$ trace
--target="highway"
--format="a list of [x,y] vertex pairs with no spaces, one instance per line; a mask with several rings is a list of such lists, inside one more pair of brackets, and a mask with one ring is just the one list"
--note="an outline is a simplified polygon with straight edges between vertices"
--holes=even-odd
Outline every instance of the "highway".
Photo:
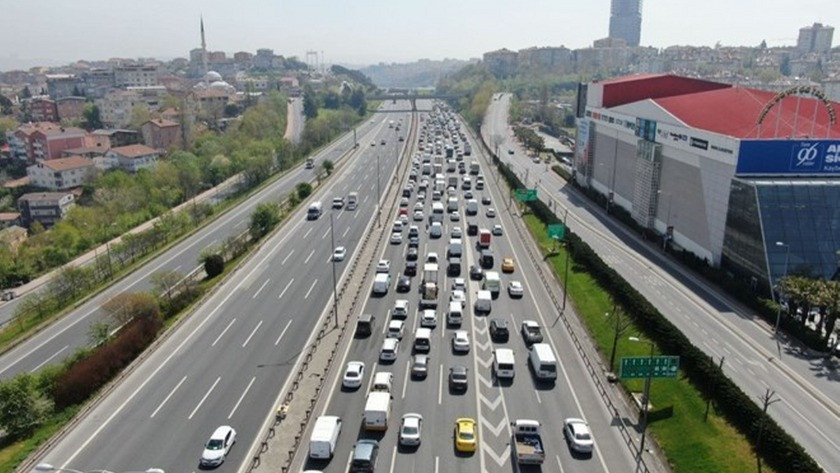
[[[620,437],[613,418],[598,395],[562,323],[555,324],[558,314],[518,240],[506,194],[496,187],[486,158],[479,162],[489,184],[483,191],[472,190],[479,202],[483,194],[491,198],[491,204],[479,206],[478,216],[466,216],[464,192],[458,188],[460,222],[452,222],[447,214],[442,238],[429,238],[425,221],[408,222],[419,227],[418,270],[409,292],[399,294],[393,286],[384,297],[369,297],[359,312],[375,315],[374,331],[370,337],[345,339],[343,358],[330,373],[326,390],[314,414],[341,416],[343,426],[334,458],[329,461],[307,459],[308,442],[314,420],[310,424],[290,471],[315,470],[329,472],[347,471],[356,439],[369,438],[381,442],[376,471],[395,472],[476,472],[517,471],[510,454],[510,422],[517,418],[540,419],[547,453],[542,471],[576,471],[627,472],[635,465],[632,455]],[[424,380],[409,376],[415,328],[419,326],[418,309],[422,264],[427,253],[435,251],[442,262],[440,278],[443,290],[438,298],[437,325],[432,331],[429,372]],[[516,265],[513,274],[502,274],[502,290],[487,316],[473,314],[473,303],[480,283],[469,279],[468,268],[477,262],[476,236],[466,236],[467,220],[489,229],[500,223],[504,235],[493,237],[491,248],[495,257],[493,269],[499,272],[502,257],[513,256]],[[518,329],[525,318],[538,321],[560,362],[556,384],[537,383],[529,371],[527,363],[528,352]],[[447,326],[445,317],[454,277],[446,275],[446,247],[453,227],[464,229],[465,249],[461,275],[467,282],[467,299],[462,327]],[[362,425],[365,402],[375,372],[393,373],[393,404],[388,429],[383,434],[366,431]],[[410,301],[405,332],[395,362],[379,362],[379,352],[393,305],[398,298]],[[592,456],[573,455],[563,440],[562,426],[564,417],[585,417],[596,437],[596,450]],[[455,452],[453,441],[454,421],[459,417],[472,417],[479,423],[479,449],[474,455]],[[411,412],[423,415],[422,443],[416,450],[397,446],[401,415]],[[515,377],[512,382],[496,380],[491,369],[494,347],[513,348],[515,359]],[[408,230],[403,230],[404,243],[383,245],[380,258],[390,260],[393,282],[404,271]],[[367,370],[359,390],[342,389],[341,380],[347,361],[364,361]],[[457,363],[468,368],[469,386],[465,394],[448,389],[448,370]],[[493,317],[508,321],[510,339],[503,343],[491,341],[488,326]],[[456,329],[468,331],[471,345],[469,354],[454,354],[450,341]],[[505,288],[510,280],[522,281],[526,297],[511,299]],[[430,215],[432,198],[424,203],[424,215]],[[480,148],[473,144],[473,155],[463,157],[468,163]],[[498,210],[495,217],[486,216],[489,206]],[[418,191],[412,193],[409,209],[413,209]],[[396,210],[386,221],[394,222]],[[540,470],[532,467],[521,471]]]
[[[108,319],[99,306],[115,295],[124,292],[141,292],[151,290],[150,276],[156,272],[169,270],[187,274],[199,265],[199,255],[204,249],[219,245],[229,238],[247,230],[252,212],[257,205],[264,202],[276,202],[291,193],[297,183],[311,178],[318,165],[327,159],[337,162],[343,155],[353,149],[353,132],[344,135],[315,156],[316,166],[315,170],[306,169],[301,165],[290,171],[284,176],[266,186],[254,195],[201,229],[156,257],[140,268],[82,304],[39,333],[0,356],[0,379],[5,379],[21,372],[34,372],[49,363],[55,363],[72,354],[80,347],[89,343],[89,327],[94,323]],[[378,117],[374,120],[370,120],[360,125],[357,134],[366,147],[379,133],[387,136],[385,124],[387,120]],[[6,304],[0,310],[13,310],[13,306]]]
[[[373,220],[377,203],[376,164],[379,155],[383,193],[403,145],[397,141],[395,131],[384,126],[387,120],[402,118],[408,127],[409,113],[378,115],[363,127],[361,147],[336,168],[335,175],[314,197],[324,202],[325,213],[318,220],[305,220],[306,205],[292,214],[285,226],[273,235],[211,295],[133,371],[37,461],[84,471],[105,469],[113,471],[142,470],[155,466],[169,472],[195,472],[205,442],[217,426],[228,424],[238,431],[238,440],[224,464],[216,471],[238,471],[266,416],[273,412],[274,403],[320,318],[326,315],[332,296],[332,252],[329,211],[332,198],[358,191],[359,205],[356,211],[334,211],[334,244],[346,246],[349,255],[338,267],[339,284],[360,240]],[[334,157],[352,146],[352,133],[318,159]],[[225,237],[220,231],[192,244],[196,251]],[[300,168],[295,179],[287,179],[288,190],[307,172]],[[261,195],[248,200],[251,206],[268,197]],[[284,193],[279,185],[272,191],[275,199]],[[236,211],[246,222],[249,211],[240,209]],[[169,258],[187,251],[183,248],[173,251]],[[195,256],[181,264],[194,264]],[[221,225],[212,225],[215,232]]]
[[[493,136],[502,136],[499,152],[501,159],[511,165],[529,187],[537,187],[539,197],[546,202],[551,202],[560,218],[568,208],[568,226],[591,246],[604,260],[635,287],[696,345],[718,361],[725,356],[724,372],[756,402],[767,388],[774,390],[780,402],[770,406],[769,414],[784,428],[828,471],[840,463],[840,375],[834,366],[783,337],[778,342],[769,325],[732,299],[662,254],[658,245],[645,242],[606,215],[603,208],[595,206],[543,163],[533,163],[515,141],[507,122],[510,94],[497,94],[489,107],[482,130],[488,145],[494,146]],[[508,155],[507,149],[515,150],[513,155]]]

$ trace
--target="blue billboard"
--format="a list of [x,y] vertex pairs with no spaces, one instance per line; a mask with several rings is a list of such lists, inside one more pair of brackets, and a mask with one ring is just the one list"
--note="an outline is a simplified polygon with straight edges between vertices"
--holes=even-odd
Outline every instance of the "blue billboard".
[[736,173],[740,175],[758,175],[779,174],[802,175],[840,175],[840,141],[836,140],[741,140]]

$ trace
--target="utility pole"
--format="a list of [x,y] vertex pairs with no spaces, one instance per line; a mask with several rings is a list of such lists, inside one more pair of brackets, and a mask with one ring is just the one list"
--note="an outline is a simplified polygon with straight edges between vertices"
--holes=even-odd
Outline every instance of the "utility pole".
[[[336,265],[336,261],[333,254],[332,261],[332,268],[333,290],[333,299],[334,321],[334,325],[337,329],[339,325],[338,317],[337,300],[337,288]],[[332,210],[330,213],[330,229],[331,243],[335,251],[334,229],[333,218],[334,212]]]

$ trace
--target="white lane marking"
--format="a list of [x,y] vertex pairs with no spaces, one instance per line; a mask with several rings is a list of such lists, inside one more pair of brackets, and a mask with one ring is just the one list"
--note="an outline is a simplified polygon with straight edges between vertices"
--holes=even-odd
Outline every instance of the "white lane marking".
[[437,456],[435,456],[435,462],[434,473],[438,473],[439,469],[439,457]]
[[443,381],[443,366],[441,363],[439,371],[439,381],[438,400],[438,404],[441,405],[442,403]]
[[537,390],[534,390],[534,393],[537,399],[538,403],[542,404],[541,400],[541,396],[540,398],[539,394]]
[[315,251],[314,248],[307,257],[304,262],[304,264],[308,264]]
[[277,346],[285,334],[287,330],[291,324],[292,320],[289,320],[277,339],[274,345]]
[[342,235],[342,238],[345,238],[347,235],[350,229],[349,225],[345,230]]
[[555,458],[558,465],[559,471],[562,473],[564,472],[560,459],[559,455],[555,455]]
[[303,240],[305,240],[306,239],[313,229],[313,227],[310,227],[305,234],[304,233]]
[[215,388],[220,380],[219,376],[210,388],[205,394],[196,406],[188,417],[188,420],[191,420],[203,403],[212,392]]
[[[369,372],[371,375],[369,378],[367,387],[366,392],[370,392],[371,391],[371,387],[374,380],[374,376],[377,365],[378,362],[375,361]],[[329,403],[326,404],[329,405]]]
[[394,472],[395,459],[397,451],[397,446],[394,446],[392,452],[391,458],[391,462],[389,472],[392,473]]
[[181,380],[170,392],[165,398],[153,412],[149,417],[153,419],[158,412],[168,401],[180,387],[184,382],[188,378],[185,375]]
[[265,287],[270,281],[270,278],[265,281],[252,297],[254,300]]
[[305,295],[305,299],[309,299],[308,298],[311,292],[314,288],[317,283],[317,277],[313,282],[311,286]]
[[284,265],[286,262],[292,255],[295,251],[295,249],[292,249],[283,260],[282,259],[281,265]]
[[263,323],[263,320],[260,320],[260,321],[250,334],[242,345],[242,348],[245,348],[253,336],[257,331]]
[[256,379],[254,375],[249,383],[230,412],[227,418],[228,420],[231,419],[237,409],[246,395],[249,391],[253,384]]
[[323,235],[322,234],[322,239],[324,239],[328,236],[330,232],[330,228],[327,228]]
[[60,349],[48,358],[38,365],[31,370],[30,369],[30,373],[34,373],[40,370],[41,368],[52,360],[69,347],[70,346],[66,345]]
[[217,241],[218,240],[214,239],[206,245],[205,245],[199,253],[204,252],[213,246]]
[[233,318],[218,336],[211,345],[211,347],[215,346],[222,337],[232,325],[236,320],[236,318]]
[[402,399],[405,399],[405,396],[408,382],[409,378],[410,368],[410,363],[408,360],[406,363],[406,369],[404,378],[404,382],[402,391],[401,396]]
[[278,298],[278,299],[282,299],[283,296],[289,288],[294,281],[294,278],[292,278],[287,284],[281,292]]

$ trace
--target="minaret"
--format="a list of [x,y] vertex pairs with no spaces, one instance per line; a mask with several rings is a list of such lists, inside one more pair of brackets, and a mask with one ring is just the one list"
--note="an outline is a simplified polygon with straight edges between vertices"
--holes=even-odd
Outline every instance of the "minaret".
[[206,77],[208,70],[208,55],[206,46],[205,35],[203,20],[203,16],[201,16],[201,45],[202,51],[203,73],[203,77]]

